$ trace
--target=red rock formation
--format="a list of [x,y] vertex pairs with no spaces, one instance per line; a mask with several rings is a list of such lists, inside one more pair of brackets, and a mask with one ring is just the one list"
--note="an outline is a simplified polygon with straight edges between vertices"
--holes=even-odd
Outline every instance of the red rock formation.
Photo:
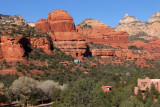
[[66,11],[62,10],[57,10],[50,12],[47,18],[47,22],[49,23],[51,30],[51,31],[58,32],[64,32],[75,31],[75,28],[73,19],[70,14],[69,15]]
[[[81,24],[76,27],[77,31],[81,34],[86,37],[87,42],[92,42],[98,44],[104,44],[108,45],[106,44],[117,43],[127,43],[128,41],[128,34],[125,32],[116,32],[108,26],[101,22],[101,21],[90,19],[86,19],[88,20],[84,20]],[[88,26],[90,27],[85,27]]]
[[59,48],[61,50],[67,54],[71,54],[74,57],[83,58],[81,57],[85,54],[87,46],[85,40],[81,35],[76,32],[74,23],[73,19],[70,14],[63,10],[57,10],[50,12],[47,18],[47,20],[43,19],[44,20],[40,19],[36,24],[36,29],[40,29],[44,32],[49,32],[48,34],[50,35],[53,41],[54,46]]
[[130,42],[130,43],[126,45],[131,46],[135,46],[139,48],[141,48],[148,51],[148,52],[152,53],[152,56],[153,54],[156,58],[160,58],[160,52],[159,54],[160,46],[160,39],[159,38],[155,38],[150,40],[149,41],[148,43],[144,43],[144,42],[139,40]]
[[[60,10],[55,10],[57,11],[53,11],[49,14],[47,19],[41,19],[37,22],[36,27],[36,29],[42,29],[43,32],[49,32],[48,34],[50,35],[53,41],[54,46],[57,47],[64,52],[73,56],[73,57],[77,57],[81,58],[85,53],[87,48],[86,43],[87,41],[88,43],[92,42],[97,44],[110,45],[116,49],[104,49],[98,50],[92,49],[92,56],[100,56],[103,58],[109,58],[114,56],[123,59],[132,61],[132,62],[137,59],[137,65],[139,65],[143,67],[148,65],[141,59],[150,59],[150,60],[154,59],[154,56],[147,51],[135,50],[128,49],[128,46],[136,46],[139,48],[144,48],[147,46],[148,51],[150,48],[146,45],[147,44],[140,41],[128,43],[128,33],[120,31],[117,32],[112,29],[111,28],[100,21],[91,19],[88,19],[84,21],[79,25],[76,27],[76,31],[75,28],[73,19],[66,11]],[[48,46],[41,46],[44,50],[48,50]],[[47,44],[47,42],[44,43],[45,44]],[[155,43],[151,43],[149,44],[153,44]],[[38,44],[38,42],[35,43]],[[42,44],[43,44],[43,43],[39,43]]]
[[34,48],[41,49],[39,48],[44,49],[42,50],[48,54],[51,54],[52,53],[51,50],[51,45],[49,41],[45,38],[30,38],[29,41],[30,39],[30,43]]
[[62,10],[57,10],[53,11],[48,14],[47,20],[45,19],[41,19],[37,21],[39,22],[37,22],[35,27],[36,29],[40,29],[45,32],[52,32],[50,31],[59,32],[66,32],[75,31],[75,28],[73,19],[70,14],[69,15],[66,11]]
[[26,46],[29,44],[31,44],[33,47],[38,49],[41,48],[47,53],[51,53],[50,45],[49,41],[45,38],[32,38],[22,37],[6,36],[0,36],[0,59],[5,59],[12,62],[13,61],[23,60],[24,59],[26,54],[25,47]]
[[57,32],[53,33],[56,35],[52,38],[56,41],[84,41],[85,40],[81,35],[76,32]]
[[43,32],[47,32],[51,31],[49,24],[46,20],[47,19],[39,19],[36,24],[35,28],[37,29],[41,29]]
[[1,59],[14,60],[21,60],[24,55],[24,50],[22,46],[18,43],[19,39],[18,38],[14,38],[9,36],[0,36],[0,48],[1,46],[0,50],[1,54]]
[[94,49],[90,52],[92,52],[92,56],[100,56],[104,58],[104,56],[107,57],[113,57],[115,54],[115,50],[113,49]]
[[86,45],[85,39],[77,33],[75,32],[55,32],[55,35],[51,36],[54,41],[53,42],[54,46],[58,47],[59,49],[67,54],[69,54],[73,56],[73,57],[77,57],[82,58],[83,55],[86,51],[87,46]]

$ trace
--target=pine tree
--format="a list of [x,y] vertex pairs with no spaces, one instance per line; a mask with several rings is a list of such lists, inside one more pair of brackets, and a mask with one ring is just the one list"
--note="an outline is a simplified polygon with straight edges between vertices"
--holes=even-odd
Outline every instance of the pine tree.
[[143,102],[143,97],[142,92],[139,88],[138,90],[138,94],[136,96],[137,100],[141,102]]
[[150,92],[148,87],[147,86],[145,93],[145,97],[143,101],[144,101],[145,104],[149,99],[153,101],[153,96]]
[[156,89],[154,84],[151,84],[151,93],[154,97],[154,98],[158,99],[159,95],[159,93]]

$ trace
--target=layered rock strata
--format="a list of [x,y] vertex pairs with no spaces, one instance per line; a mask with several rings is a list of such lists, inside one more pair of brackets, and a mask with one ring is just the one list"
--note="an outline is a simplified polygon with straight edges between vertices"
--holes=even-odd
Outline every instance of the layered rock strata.
[[49,32],[49,34],[51,37],[53,41],[53,45],[61,50],[67,54],[69,54],[73,56],[73,57],[82,58],[84,55],[86,51],[87,47],[85,40],[80,34],[76,32],[74,23],[73,19],[70,14],[63,10],[56,10],[49,13],[47,19],[41,19],[37,22],[35,27],[36,29],[40,29],[44,32]]
[[116,32],[107,25],[102,22],[98,20],[91,19],[87,19],[85,20],[76,27],[78,32],[84,36],[85,37],[87,42],[93,42],[99,44],[104,44],[108,45],[106,44],[117,43],[127,43],[128,41],[128,34],[125,32]]

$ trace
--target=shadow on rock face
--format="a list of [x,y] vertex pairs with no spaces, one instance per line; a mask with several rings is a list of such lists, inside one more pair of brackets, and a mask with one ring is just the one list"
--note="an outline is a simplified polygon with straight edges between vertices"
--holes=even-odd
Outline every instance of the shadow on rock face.
[[24,37],[20,39],[18,43],[22,45],[24,50],[25,50],[24,56],[22,57],[28,57],[28,52],[29,54],[32,50],[30,46],[30,40]]

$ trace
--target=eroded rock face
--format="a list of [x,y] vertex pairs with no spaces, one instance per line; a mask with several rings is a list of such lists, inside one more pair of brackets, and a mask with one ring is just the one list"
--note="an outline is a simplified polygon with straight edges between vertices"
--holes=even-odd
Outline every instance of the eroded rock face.
[[153,15],[148,21],[148,23],[159,22],[160,22],[160,11],[158,12],[153,14]]
[[39,19],[36,24],[35,27],[36,29],[40,29],[44,32],[50,32],[51,30],[49,24],[46,19]]
[[[114,28],[117,31],[124,31],[128,33],[129,35],[130,36],[137,35],[142,32],[144,32],[146,34],[145,37],[142,38],[146,39],[156,37],[160,37],[160,18],[159,14],[160,12],[158,12],[154,14],[151,19],[148,20],[148,22],[144,23],[140,21],[135,20],[135,16],[134,18],[132,17],[131,19],[133,20],[128,19],[126,16],[120,20],[120,24]],[[127,16],[130,17],[130,16],[131,15]],[[131,21],[128,21],[129,20]]]
[[55,32],[54,35],[50,35],[53,41],[53,44],[54,46],[59,48],[59,49],[67,54],[69,54],[73,56],[74,57],[78,58],[82,58],[84,55],[86,51],[87,47],[85,40],[81,35],[76,32]]
[[80,24],[76,27],[78,32],[84,36],[88,43],[89,42],[93,42],[99,44],[103,44],[118,43],[127,43],[128,41],[128,34],[125,32],[116,32],[108,26],[100,21],[92,19],[89,19],[85,20]]
[[87,47],[85,40],[80,34],[76,32],[74,23],[73,19],[70,14],[63,10],[57,10],[50,12],[47,18],[48,19],[40,19],[36,24],[36,29],[40,29],[44,32],[50,32],[48,33],[52,39],[53,43],[53,45],[61,50],[67,54],[69,54],[73,56],[73,57],[82,58],[86,51]]
[[75,27],[74,22],[72,16],[65,11],[63,10],[57,10],[50,12],[47,18],[47,21],[50,25],[51,31],[58,32],[64,32],[75,31]]
[[148,52],[152,53],[152,56],[153,54],[155,58],[160,58],[160,50],[159,52],[160,48],[160,39],[158,38],[153,38],[155,39],[151,39],[148,43],[141,42],[143,41],[135,41],[131,42],[131,44],[137,46],[139,48],[143,48],[143,49],[148,51]]
[[69,15],[66,11],[62,10],[57,10],[53,11],[49,13],[47,19],[41,19],[37,21],[39,22],[37,22],[35,27],[37,28],[35,29],[40,29],[45,32],[52,32],[50,31],[59,32],[66,32],[75,31],[75,28],[73,19],[70,14]]
[[99,56],[104,57],[105,56],[109,58],[109,57],[113,57],[115,54],[115,50],[113,49],[94,49],[90,52],[92,52],[92,56]]
[[21,44],[18,43],[19,39],[8,36],[0,36],[0,46],[1,58],[0,56],[1,59],[14,60],[21,60],[25,53],[24,49],[23,48],[21,45]]
[[128,14],[124,14],[126,15],[120,20],[119,24],[124,24],[136,22],[138,21],[137,18]]
[[30,38],[29,41],[30,39],[30,43],[34,48],[41,49],[39,48],[44,49],[42,50],[48,54],[51,54],[52,53],[51,50],[51,45],[49,41],[45,38]]
[[26,58],[29,52],[33,51],[32,50],[28,45],[32,45],[35,48],[40,49],[40,48],[44,50],[46,53],[51,54],[51,50],[49,41],[45,38],[35,38],[21,37],[5,36],[0,36],[0,59],[5,59],[12,62],[13,61],[17,61],[22,60]]
[[19,15],[12,15],[14,16],[4,15],[0,14],[0,24],[10,24],[23,25],[27,25],[27,23],[23,17]]

